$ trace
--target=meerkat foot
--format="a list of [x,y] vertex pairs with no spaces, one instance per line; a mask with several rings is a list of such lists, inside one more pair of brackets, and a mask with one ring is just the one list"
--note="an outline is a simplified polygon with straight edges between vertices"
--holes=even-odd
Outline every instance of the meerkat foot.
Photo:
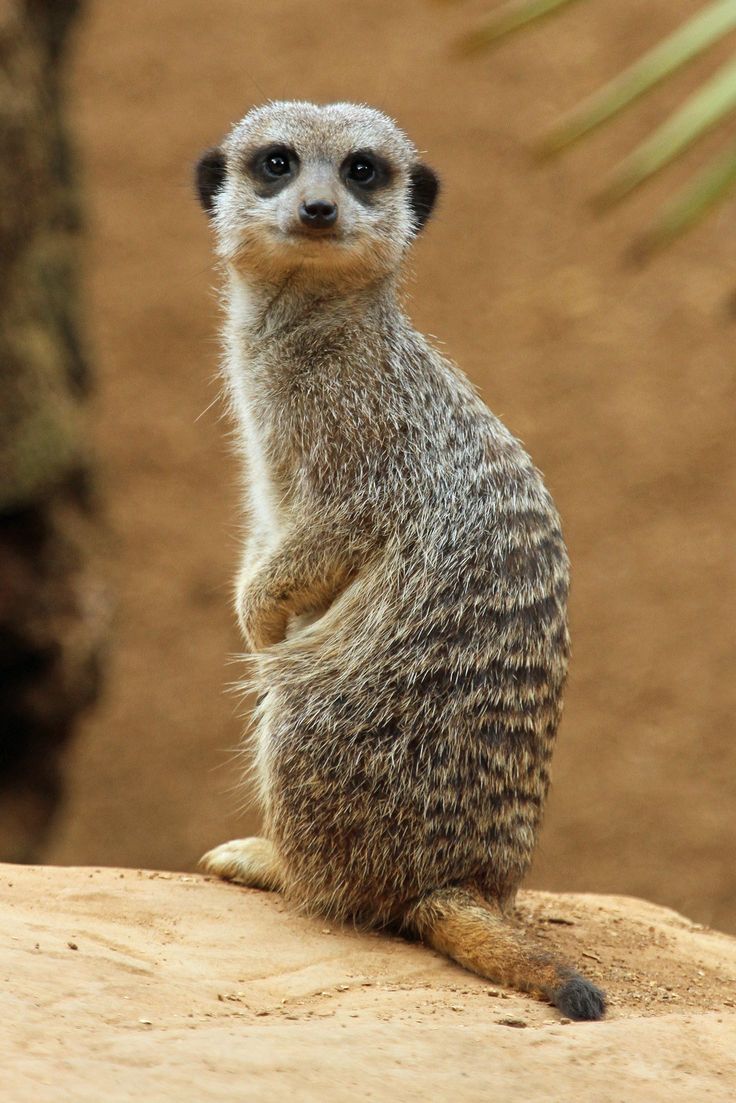
[[263,836],[232,840],[209,851],[200,859],[200,864],[207,871],[225,880],[234,882],[248,887],[277,892],[281,886],[281,877],[277,855],[272,843]]

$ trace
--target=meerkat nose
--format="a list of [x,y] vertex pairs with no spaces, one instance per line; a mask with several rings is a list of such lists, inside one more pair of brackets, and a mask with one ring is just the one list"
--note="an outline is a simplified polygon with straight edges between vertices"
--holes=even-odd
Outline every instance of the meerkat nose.
[[308,202],[303,202],[299,208],[299,217],[302,224],[310,228],[320,229],[329,227],[335,223],[338,212],[337,205],[323,200],[315,200]]

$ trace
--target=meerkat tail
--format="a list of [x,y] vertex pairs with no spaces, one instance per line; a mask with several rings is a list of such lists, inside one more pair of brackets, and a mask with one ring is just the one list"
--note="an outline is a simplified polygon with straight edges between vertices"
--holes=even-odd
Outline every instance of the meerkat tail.
[[518,990],[548,999],[568,1018],[578,1020],[597,1020],[603,1017],[606,1006],[604,993],[585,978],[540,948],[535,947],[529,934],[516,927],[478,894],[468,890],[449,888],[430,893],[411,908],[405,918],[405,926],[415,932],[424,942],[469,970],[485,978]]

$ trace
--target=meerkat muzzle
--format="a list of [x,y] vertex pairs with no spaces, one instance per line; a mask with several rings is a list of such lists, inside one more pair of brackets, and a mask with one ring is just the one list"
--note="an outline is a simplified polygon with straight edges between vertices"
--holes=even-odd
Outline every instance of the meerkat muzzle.
[[300,222],[308,229],[322,230],[331,228],[337,220],[338,214],[338,209],[336,204],[323,200],[315,200],[307,202],[302,202],[298,211]]

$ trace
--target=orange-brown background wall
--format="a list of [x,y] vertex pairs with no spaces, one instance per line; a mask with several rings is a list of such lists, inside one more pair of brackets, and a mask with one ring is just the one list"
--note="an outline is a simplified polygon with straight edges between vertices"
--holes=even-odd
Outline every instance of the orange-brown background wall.
[[640,0],[593,0],[469,63],[454,59],[451,44],[484,5],[445,6],[422,0],[269,0],[99,0],[91,2],[74,61],[71,92],[88,202],[88,323],[98,378],[94,431],[110,528],[105,568],[117,593],[118,608],[106,696],[69,754],[69,799],[47,858],[57,862],[189,868],[205,848],[253,828],[256,814],[242,809],[233,750],[245,725],[244,708],[225,689],[239,674],[229,661],[240,646],[228,602],[238,543],[237,477],[216,378],[218,318],[208,228],[191,190],[191,163],[251,105],[266,98],[349,99],[373,103],[397,117],[441,174],[445,192],[436,218],[418,245],[408,288],[412,317],[459,362],[542,468],[563,514],[574,570],[572,617],[574,656],[548,814],[531,883],[548,888],[636,893],[672,905],[703,921],[736,931],[735,551],[736,394],[731,296],[736,286],[736,207],[730,206],[643,271],[623,262],[627,247],[670,188],[700,159],[699,151],[612,216],[596,222],[585,205],[596,180],[718,61],[718,52],[575,152],[541,169],[530,162],[528,138],[699,6],[651,0],[642,22]]

